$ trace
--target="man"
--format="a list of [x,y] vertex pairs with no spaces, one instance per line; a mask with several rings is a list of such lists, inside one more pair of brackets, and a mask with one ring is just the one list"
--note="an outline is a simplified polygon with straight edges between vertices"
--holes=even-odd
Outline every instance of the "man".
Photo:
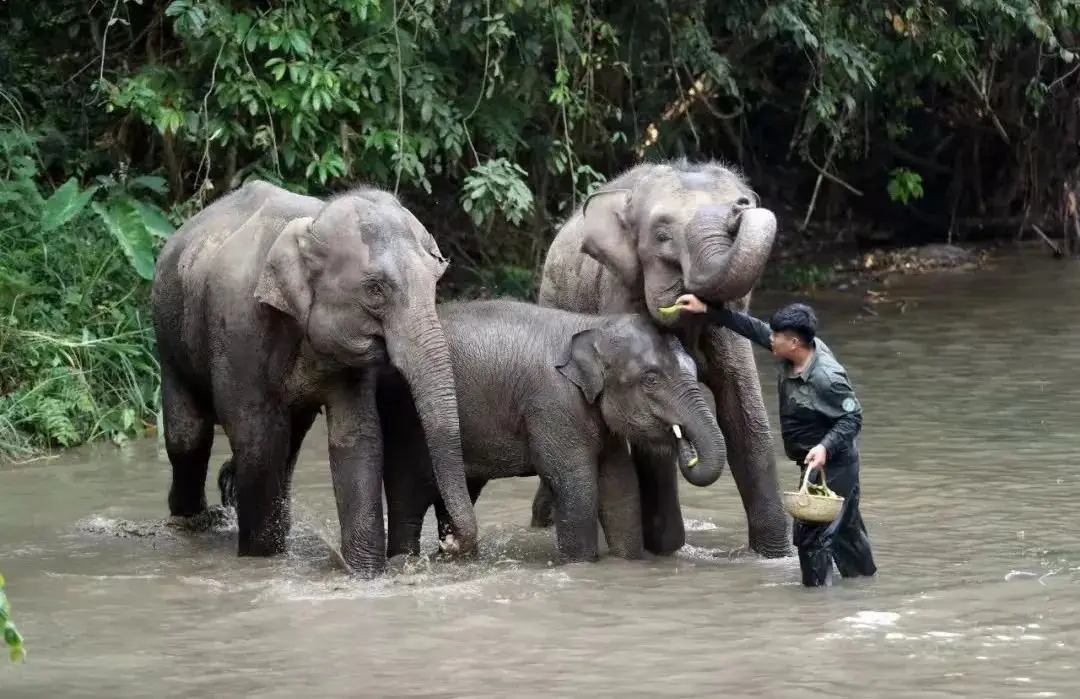
[[683,295],[675,302],[682,310],[705,314],[708,319],[733,331],[770,351],[780,362],[778,377],[779,410],[785,454],[803,468],[820,468],[829,488],[846,499],[840,514],[831,525],[794,521],[793,542],[798,549],[803,585],[813,587],[831,584],[833,560],[843,577],[874,576],[876,570],[866,529],[859,510],[859,479],[860,459],[857,441],[862,421],[861,407],[842,366],[825,343],[816,337],[817,321],[814,311],[806,304],[792,304],[776,312],[767,324],[752,316],[723,307],[710,308],[693,295]]

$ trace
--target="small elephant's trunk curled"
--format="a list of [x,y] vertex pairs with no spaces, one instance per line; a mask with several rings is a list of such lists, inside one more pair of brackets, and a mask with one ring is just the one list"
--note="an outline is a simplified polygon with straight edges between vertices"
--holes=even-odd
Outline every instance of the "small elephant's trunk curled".
[[685,439],[679,426],[675,425],[673,430],[676,437],[678,466],[685,479],[689,482],[698,485],[698,475],[693,470],[700,460],[698,453],[691,443]]
[[678,466],[685,480],[698,487],[706,487],[716,482],[723,473],[727,458],[726,445],[723,435],[699,388],[695,384],[687,400],[691,407],[683,426],[673,425],[673,432],[676,438],[678,453]]

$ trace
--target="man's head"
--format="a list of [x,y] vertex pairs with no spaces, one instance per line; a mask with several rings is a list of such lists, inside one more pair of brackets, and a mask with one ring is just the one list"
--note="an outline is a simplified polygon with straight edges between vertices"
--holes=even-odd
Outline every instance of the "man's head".
[[797,362],[804,358],[812,349],[817,330],[817,318],[812,308],[805,304],[795,303],[778,310],[770,320],[772,352],[776,358],[793,362]]

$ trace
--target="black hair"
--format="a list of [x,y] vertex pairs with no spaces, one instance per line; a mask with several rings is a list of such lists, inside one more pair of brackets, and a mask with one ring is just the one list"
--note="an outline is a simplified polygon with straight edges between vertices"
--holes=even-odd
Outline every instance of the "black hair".
[[782,308],[775,313],[770,320],[769,325],[773,332],[790,332],[799,337],[802,342],[808,346],[812,345],[817,333],[817,316],[811,307],[802,303],[795,303]]

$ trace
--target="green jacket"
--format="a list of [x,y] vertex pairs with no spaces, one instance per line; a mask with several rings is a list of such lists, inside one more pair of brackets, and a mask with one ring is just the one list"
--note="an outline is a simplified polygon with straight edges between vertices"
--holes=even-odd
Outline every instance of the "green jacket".
[[[834,462],[840,458],[857,455],[856,440],[861,430],[862,410],[845,370],[821,338],[814,338],[815,353],[808,366],[800,373],[794,373],[792,365],[787,361],[779,363],[777,382],[781,430],[786,456],[801,464],[808,451],[818,444],[825,446],[828,462]],[[770,329],[767,324],[748,314],[721,307],[709,309],[707,318],[771,351]]]

